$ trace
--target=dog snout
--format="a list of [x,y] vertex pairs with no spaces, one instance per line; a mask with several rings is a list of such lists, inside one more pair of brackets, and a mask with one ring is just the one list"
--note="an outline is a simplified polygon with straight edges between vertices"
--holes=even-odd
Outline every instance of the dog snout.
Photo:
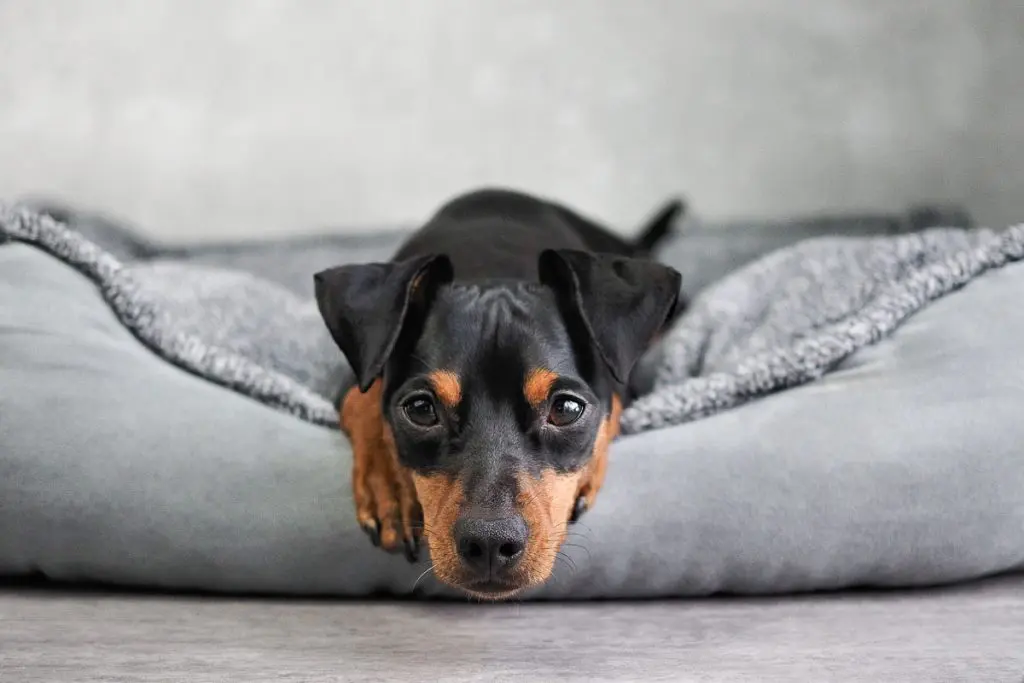
[[464,567],[477,578],[483,580],[499,578],[518,564],[523,557],[526,547],[528,535],[527,525],[520,515],[494,520],[475,518],[463,518],[456,523],[454,530],[454,538],[460,560]]

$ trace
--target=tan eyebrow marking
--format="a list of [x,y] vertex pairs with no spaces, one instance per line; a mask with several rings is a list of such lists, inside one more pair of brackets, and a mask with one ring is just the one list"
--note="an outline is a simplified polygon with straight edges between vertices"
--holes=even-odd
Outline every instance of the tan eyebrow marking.
[[557,374],[549,370],[542,368],[537,368],[530,371],[523,385],[523,393],[529,403],[535,407],[546,401],[550,393],[551,387],[558,378]]
[[456,408],[461,400],[461,384],[458,375],[451,371],[445,370],[439,370],[429,373],[428,378],[436,395],[443,404],[449,408]]

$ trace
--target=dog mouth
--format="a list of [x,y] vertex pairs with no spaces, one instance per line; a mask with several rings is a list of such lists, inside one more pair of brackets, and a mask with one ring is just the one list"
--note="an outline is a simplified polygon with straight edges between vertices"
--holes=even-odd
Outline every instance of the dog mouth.
[[524,582],[489,579],[461,583],[456,586],[470,596],[491,601],[499,601],[509,599],[527,588],[528,584]]

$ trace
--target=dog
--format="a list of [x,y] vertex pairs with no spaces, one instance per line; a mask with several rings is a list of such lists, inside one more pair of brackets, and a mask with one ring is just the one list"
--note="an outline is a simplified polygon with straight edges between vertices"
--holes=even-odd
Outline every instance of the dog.
[[610,442],[615,438],[632,367],[648,346],[680,312],[681,274],[647,257],[669,232],[684,206],[680,200],[667,203],[634,241],[626,240],[560,204],[509,189],[481,189],[450,200],[400,247],[390,262],[331,267],[314,275],[316,301],[326,326],[355,373],[355,384],[340,400],[340,422],[353,447],[352,487],[358,522],[376,545],[416,561],[425,537],[437,579],[478,598],[501,601],[548,579],[569,524],[594,505],[604,480]]

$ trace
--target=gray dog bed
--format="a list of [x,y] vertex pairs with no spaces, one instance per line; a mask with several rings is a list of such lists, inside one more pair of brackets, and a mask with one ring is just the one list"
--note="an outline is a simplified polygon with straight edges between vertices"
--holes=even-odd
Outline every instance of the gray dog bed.
[[[692,310],[643,364],[649,392],[627,411],[623,425],[635,435],[617,441],[603,498],[570,538],[566,563],[537,597],[621,597],[805,590],[859,585],[919,585],[957,580],[1024,567],[1024,459],[1021,455],[1024,370],[1016,358],[1024,317],[1017,302],[1024,282],[1024,228],[999,233],[950,229],[882,236],[903,222],[864,221],[850,225],[855,237],[815,239],[776,251],[699,292]],[[26,208],[0,213],[0,233],[12,241],[0,253],[0,572],[178,588],[361,595],[378,590],[407,595],[425,569],[371,549],[354,523],[347,481],[351,453],[334,426],[333,397],[347,370],[314,309],[310,273],[334,263],[385,258],[399,237],[314,239],[287,244],[164,250],[122,227],[70,212],[52,211],[60,222]],[[687,275],[702,263],[699,230],[665,255]],[[415,590],[430,595],[446,592],[426,575]]]

